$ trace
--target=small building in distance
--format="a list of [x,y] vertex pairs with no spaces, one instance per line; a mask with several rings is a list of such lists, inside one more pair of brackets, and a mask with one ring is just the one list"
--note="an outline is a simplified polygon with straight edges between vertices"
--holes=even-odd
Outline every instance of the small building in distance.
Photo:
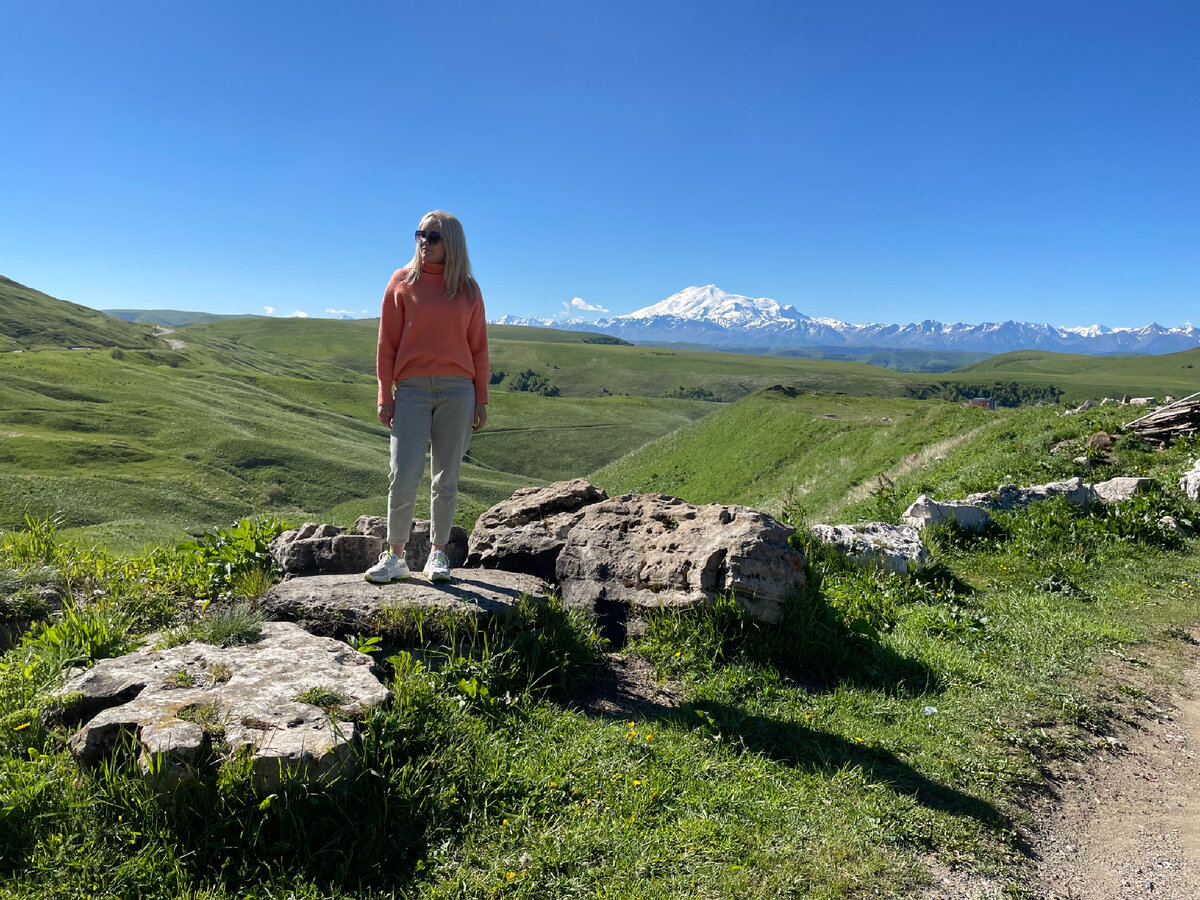
[[969,405],[994,411],[997,410],[997,400],[993,398],[976,397],[969,400]]

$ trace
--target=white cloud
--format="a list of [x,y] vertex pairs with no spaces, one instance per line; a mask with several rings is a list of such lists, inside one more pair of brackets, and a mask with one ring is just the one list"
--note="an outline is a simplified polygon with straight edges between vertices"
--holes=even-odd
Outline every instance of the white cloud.
[[585,301],[582,298],[576,297],[569,302],[572,308],[580,310],[606,313],[610,311],[603,306],[590,304]]
[[274,306],[264,306],[263,309],[267,315],[274,315],[276,310]]
[[289,314],[287,317],[292,318],[307,318],[310,316],[307,312],[296,310]]
[[568,316],[581,312],[606,313],[610,311],[603,306],[591,304],[578,297],[574,297],[569,303],[563,302],[561,315]]

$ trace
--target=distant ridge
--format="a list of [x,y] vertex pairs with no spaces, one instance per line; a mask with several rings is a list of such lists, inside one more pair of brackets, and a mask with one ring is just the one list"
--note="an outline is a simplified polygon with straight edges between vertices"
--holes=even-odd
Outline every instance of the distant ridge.
[[136,309],[108,309],[102,311],[106,314],[129,322],[159,324],[175,328],[191,325],[248,317],[243,315],[212,314],[204,312],[161,309],[152,310]]
[[526,325],[599,331],[635,342],[672,342],[698,344],[718,348],[864,348],[887,350],[967,351],[994,354],[1033,349],[1094,355],[1123,354],[1162,354],[1200,347],[1200,329],[1193,326],[1168,328],[1152,323],[1140,328],[1109,328],[1097,324],[1084,327],[1066,327],[1012,321],[979,324],[945,323],[930,319],[910,324],[854,324],[827,317],[809,317],[792,307],[769,298],[752,298],[726,292],[712,284],[690,287],[652,305],[624,315],[590,321],[578,320],[529,319],[507,316],[494,320],[495,324]]

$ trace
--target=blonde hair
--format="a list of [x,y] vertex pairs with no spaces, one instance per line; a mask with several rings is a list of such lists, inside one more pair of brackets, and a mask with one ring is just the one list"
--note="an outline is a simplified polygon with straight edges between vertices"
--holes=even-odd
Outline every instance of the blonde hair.
[[[434,210],[421,217],[420,222],[432,219],[437,223],[437,227],[446,250],[443,279],[447,290],[446,299],[453,298],[465,286],[472,300],[479,298],[479,290],[474,278],[469,258],[464,231],[461,222],[453,215],[443,210]],[[409,272],[402,282],[409,285],[415,284],[420,277],[422,264],[419,244],[407,267]]]

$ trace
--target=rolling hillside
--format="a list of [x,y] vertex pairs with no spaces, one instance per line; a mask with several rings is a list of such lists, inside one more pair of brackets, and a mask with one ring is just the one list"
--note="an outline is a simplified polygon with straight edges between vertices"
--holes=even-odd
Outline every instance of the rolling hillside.
[[611,494],[632,491],[661,491],[696,503],[733,502],[778,513],[789,489],[811,515],[823,519],[834,515],[852,499],[877,487],[876,474],[925,464],[937,454],[1001,419],[996,413],[935,401],[851,397],[774,388],[749,396],[599,469],[590,477]]
[[[385,511],[387,434],[374,418],[375,385],[372,377],[299,357],[251,349],[191,346],[181,351],[64,351],[0,355],[0,528],[18,527],[24,514],[61,517],[64,526],[114,546],[135,546],[220,524],[254,512],[272,512],[292,518],[352,522],[359,514]],[[558,400],[501,392],[493,399],[488,429],[475,437],[461,483],[459,522],[469,527],[479,512],[521,487],[584,473],[712,410],[712,403],[636,398]],[[422,488],[419,510],[427,508],[427,488]]]
[[1026,384],[1056,384],[1071,398],[1100,398],[1107,396],[1119,399],[1126,394],[1134,396],[1183,396],[1200,389],[1200,348],[1156,356],[1098,357],[1040,351],[1022,351],[995,356],[955,372],[955,376],[964,379],[1015,381]]
[[164,342],[150,335],[153,329],[121,320],[89,308],[54,298],[0,275],[0,351],[19,351],[89,347],[155,348],[165,346]]

